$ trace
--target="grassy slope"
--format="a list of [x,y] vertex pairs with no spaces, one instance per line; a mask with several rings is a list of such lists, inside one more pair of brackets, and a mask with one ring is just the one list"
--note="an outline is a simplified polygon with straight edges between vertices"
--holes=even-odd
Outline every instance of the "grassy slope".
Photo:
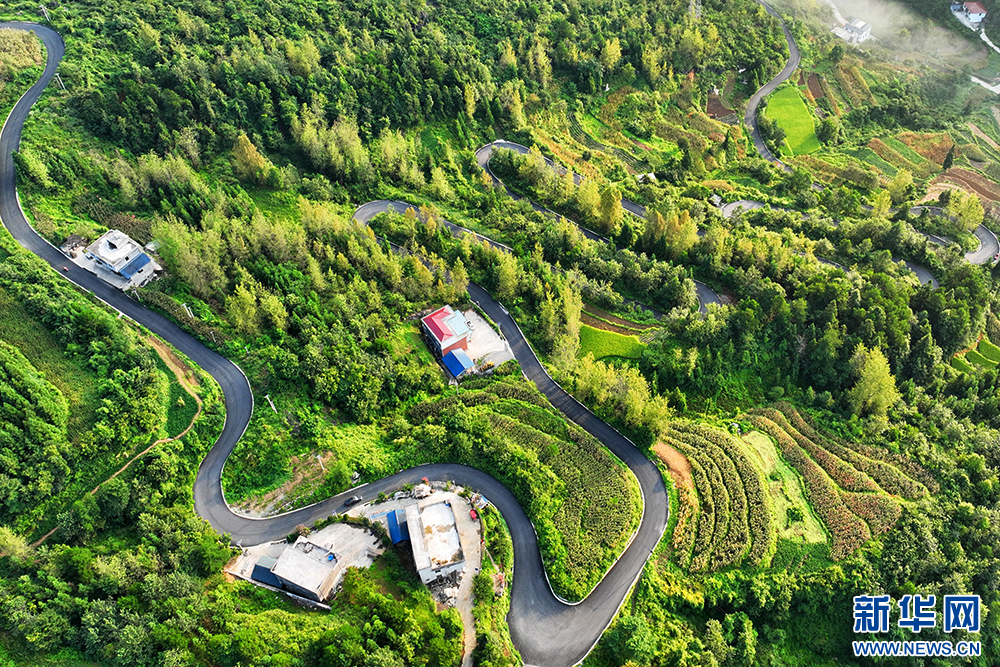
[[613,332],[601,330],[587,325],[581,325],[579,356],[583,357],[592,352],[595,359],[601,359],[607,357],[616,357],[634,359],[638,359],[646,346],[634,336],[628,336]]
[[816,136],[812,116],[797,90],[792,87],[785,87],[772,94],[768,99],[766,115],[777,122],[786,132],[786,144],[795,155],[809,153],[819,149],[820,145]]
[[31,317],[9,292],[0,288],[0,338],[18,348],[39,371],[43,373],[47,380],[57,387],[69,402],[70,414],[68,429],[71,442],[78,442],[81,435],[91,428],[95,420],[95,411],[98,406],[98,376],[78,362],[66,356],[59,342],[41,323]]
[[[754,431],[744,436],[744,441],[750,445],[747,449],[755,460],[761,467],[768,481],[769,490],[774,506],[773,518],[775,529],[780,539],[791,540],[808,543],[826,542],[826,534],[806,499],[798,476],[780,457],[774,444],[769,437],[759,431]],[[787,520],[787,510],[792,507],[797,507],[803,512],[804,521],[789,524]]]

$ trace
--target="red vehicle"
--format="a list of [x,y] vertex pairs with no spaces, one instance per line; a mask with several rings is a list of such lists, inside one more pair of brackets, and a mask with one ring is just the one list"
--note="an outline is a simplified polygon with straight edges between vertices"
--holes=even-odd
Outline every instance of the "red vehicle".
[[478,517],[477,513],[475,509],[471,509],[470,512],[470,517],[475,521]]

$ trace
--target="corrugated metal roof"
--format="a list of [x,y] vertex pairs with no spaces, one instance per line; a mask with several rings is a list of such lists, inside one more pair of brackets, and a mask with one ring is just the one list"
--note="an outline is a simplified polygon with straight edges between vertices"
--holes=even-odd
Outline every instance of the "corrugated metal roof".
[[[386,514],[390,537],[393,544],[409,539],[409,533],[407,524],[405,520],[405,515],[399,510],[394,511]],[[402,513],[402,521],[399,520]]]
[[465,351],[460,348],[446,354],[442,360],[447,369],[457,378],[461,376],[465,371],[474,366],[473,362],[468,356]]

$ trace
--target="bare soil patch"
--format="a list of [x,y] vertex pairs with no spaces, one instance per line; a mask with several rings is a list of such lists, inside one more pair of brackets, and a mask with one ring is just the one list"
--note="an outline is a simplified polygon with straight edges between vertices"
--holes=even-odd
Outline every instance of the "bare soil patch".
[[678,485],[693,491],[695,490],[690,465],[688,461],[679,451],[667,444],[662,442],[658,442],[653,446],[653,450],[667,466],[670,472],[672,478]]
[[735,113],[733,109],[728,108],[723,104],[720,95],[709,94],[708,98],[707,109],[707,115],[712,118],[720,118]]
[[809,90],[815,100],[826,96],[825,93],[820,82],[817,73],[810,73],[807,80]]
[[959,168],[953,168],[934,179],[932,186],[941,183],[951,183],[973,192],[981,197],[990,201],[1000,201],[1000,186],[977,173]]

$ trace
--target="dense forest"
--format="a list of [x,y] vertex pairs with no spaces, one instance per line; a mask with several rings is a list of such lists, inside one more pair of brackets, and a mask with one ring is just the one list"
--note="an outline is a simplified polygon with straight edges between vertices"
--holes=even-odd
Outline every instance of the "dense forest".
[[[979,224],[999,229],[1000,113],[965,70],[900,32],[861,50],[836,42],[816,8],[785,18],[803,53],[802,69],[760,111],[762,137],[788,169],[761,160],[741,119],[745,100],[782,69],[789,53],[779,21],[754,0],[374,3],[277,0],[70,2],[46,7],[68,50],[59,70],[67,89],[49,88],[27,121],[17,160],[20,198],[36,229],[54,244],[115,228],[155,247],[166,272],[137,295],[245,370],[257,400],[253,420],[222,474],[227,499],[246,503],[291,482],[295,462],[323,452],[328,463],[288,504],[302,506],[416,464],[451,461],[486,470],[510,488],[535,527],[546,573],[557,594],[578,601],[597,583],[636,530],[642,501],[634,480],[609,451],[554,410],[511,362],[454,390],[420,338],[416,316],[444,303],[472,308],[465,287],[480,284],[508,309],[553,377],[660,464],[671,495],[671,522],[629,600],[586,662],[594,666],[875,664],[851,655],[851,597],[861,594],[979,594],[987,610],[997,604],[1000,403],[997,269],[967,261]],[[184,437],[157,445],[115,478],[110,476],[155,440],[175,435],[195,416],[193,403],[139,331],[72,289],[3,233],[0,283],[0,395],[0,665],[457,665],[461,659],[461,623],[455,611],[439,611],[404,559],[392,549],[368,570],[350,572],[329,613],[304,611],[269,592],[222,577],[233,549],[192,511],[191,483],[225,416],[217,386],[200,374],[201,414]],[[503,624],[510,594],[495,597],[481,578],[477,586],[475,665],[511,665],[520,661]],[[0,30],[0,106],[5,113],[38,75],[44,54],[31,35]],[[486,513],[493,571],[512,572],[511,542],[496,514]],[[412,201],[414,209],[356,222],[355,207],[375,198]],[[526,153],[497,149],[485,173],[474,152],[498,137],[525,145]],[[0,9],[0,19],[40,20],[33,3],[12,1]],[[1000,647],[991,613],[980,632],[985,666]],[[445,219],[503,245],[452,232]],[[763,206],[735,213],[723,206],[741,199]],[[932,274],[934,285],[915,278],[906,261]],[[948,639],[937,627],[919,638]]]

